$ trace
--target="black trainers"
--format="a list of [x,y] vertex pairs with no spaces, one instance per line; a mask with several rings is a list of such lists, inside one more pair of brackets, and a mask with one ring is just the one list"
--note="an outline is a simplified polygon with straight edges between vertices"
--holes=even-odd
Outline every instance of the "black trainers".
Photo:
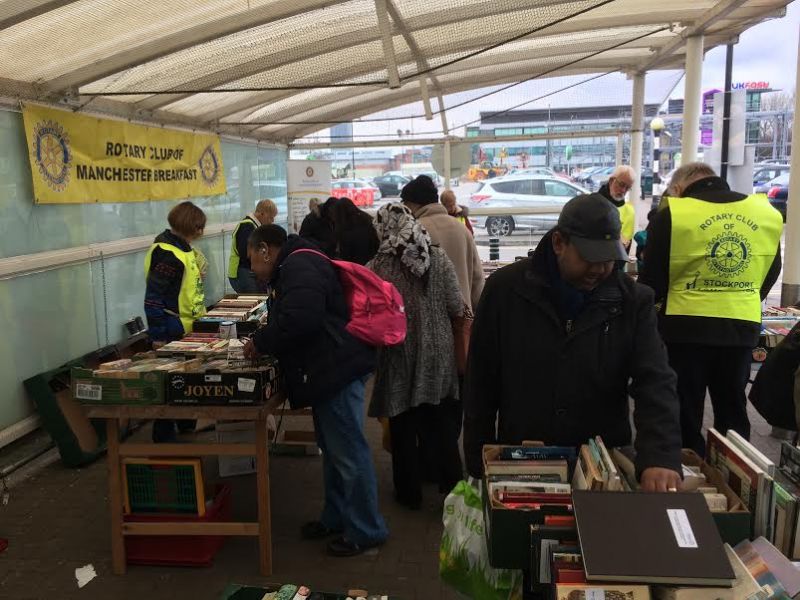
[[310,540],[314,540],[323,539],[332,535],[341,534],[341,531],[333,530],[328,528],[321,521],[312,521],[304,524],[301,529],[301,535],[303,539]]
[[372,548],[382,545],[383,542],[372,543],[368,544],[358,544],[343,537],[338,537],[329,542],[327,546],[327,552],[330,556],[337,557],[351,557],[360,555]]

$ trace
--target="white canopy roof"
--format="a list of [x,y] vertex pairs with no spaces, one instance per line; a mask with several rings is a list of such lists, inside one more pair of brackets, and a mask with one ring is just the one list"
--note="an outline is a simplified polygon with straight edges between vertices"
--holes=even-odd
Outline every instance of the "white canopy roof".
[[784,16],[787,0],[313,0],[0,0],[0,94],[9,98],[54,102],[133,118],[198,127],[255,138],[287,142],[330,125],[422,99],[440,99],[443,95],[497,84],[547,77],[620,71],[627,73],[683,67],[685,38],[704,33],[706,50],[734,41],[742,31],[768,18]]

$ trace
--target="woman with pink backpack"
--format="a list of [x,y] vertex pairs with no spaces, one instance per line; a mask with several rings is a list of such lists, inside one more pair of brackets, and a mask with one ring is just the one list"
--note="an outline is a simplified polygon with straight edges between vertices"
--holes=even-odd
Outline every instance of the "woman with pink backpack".
[[[370,343],[359,336],[369,312],[356,313],[353,302],[372,305],[376,299],[384,298],[383,291],[355,273],[347,279],[362,293],[345,293],[341,268],[320,252],[314,244],[295,235],[288,236],[280,226],[268,225],[256,228],[249,240],[251,267],[258,279],[269,282],[275,293],[267,324],[258,330],[244,349],[248,357],[268,354],[278,357],[284,375],[291,408],[311,407],[318,443],[322,451],[325,495],[324,505],[319,517],[302,525],[301,536],[312,541],[330,538],[326,549],[332,556],[354,556],[383,543],[389,534],[378,508],[376,476],[369,446],[363,432],[365,381],[376,365],[374,342]],[[359,265],[348,263],[342,268],[364,269],[371,278],[375,275]],[[395,313],[387,309],[380,320]]]
[[[371,417],[385,417],[389,419],[395,499],[402,505],[413,510],[421,508],[422,496],[420,465],[420,439],[435,445],[426,453],[433,458],[433,468],[442,492],[449,492],[462,477],[462,466],[458,443],[460,416],[458,401],[458,385],[451,320],[463,314],[464,304],[454,266],[444,251],[431,243],[430,236],[405,205],[387,204],[378,211],[375,224],[380,242],[378,254],[367,266],[398,289],[404,301],[407,329],[404,343],[380,347],[373,394],[368,413]],[[455,419],[447,411],[458,412]]]

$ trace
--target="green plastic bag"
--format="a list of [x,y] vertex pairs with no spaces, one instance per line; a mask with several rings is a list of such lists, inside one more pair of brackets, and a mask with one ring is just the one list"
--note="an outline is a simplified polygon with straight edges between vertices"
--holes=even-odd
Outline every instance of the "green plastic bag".
[[439,570],[441,578],[453,588],[471,598],[483,600],[514,600],[522,597],[522,572],[518,570],[496,569],[488,564],[488,552],[484,530],[484,517],[482,508],[481,489],[476,480],[458,482],[444,502],[443,515],[444,528],[439,555]]

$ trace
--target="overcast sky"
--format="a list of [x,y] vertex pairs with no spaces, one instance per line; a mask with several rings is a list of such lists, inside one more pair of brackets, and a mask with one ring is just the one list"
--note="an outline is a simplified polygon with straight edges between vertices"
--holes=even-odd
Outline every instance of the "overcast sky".
[[[796,1],[788,6],[786,16],[780,19],[773,19],[760,24],[744,32],[734,47],[733,82],[766,81],[774,88],[790,92],[795,88],[796,68],[798,52],[798,31],[800,27],[800,3]],[[703,68],[703,90],[723,87],[725,70],[726,48],[722,45],[706,53]],[[683,97],[683,80],[671,96],[678,98]]]

